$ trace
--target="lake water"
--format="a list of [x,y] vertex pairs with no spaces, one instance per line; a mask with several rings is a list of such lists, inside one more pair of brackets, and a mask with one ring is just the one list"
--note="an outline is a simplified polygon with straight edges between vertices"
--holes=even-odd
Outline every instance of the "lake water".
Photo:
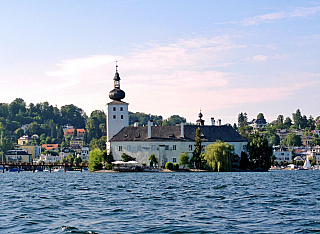
[[0,174],[0,199],[1,204],[0,233],[309,233],[320,232],[320,193],[319,170],[313,171],[279,171],[259,173],[107,173],[80,173],[76,172],[58,173],[33,173],[29,172]]

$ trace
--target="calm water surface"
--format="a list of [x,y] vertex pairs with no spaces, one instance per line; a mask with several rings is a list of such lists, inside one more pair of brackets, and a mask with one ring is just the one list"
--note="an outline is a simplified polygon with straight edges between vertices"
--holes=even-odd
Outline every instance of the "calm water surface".
[[320,170],[315,171],[279,171],[264,173],[74,173],[70,172],[64,173],[8,173],[0,174],[0,200],[1,204],[0,233],[309,233],[320,232],[320,184],[319,180]]

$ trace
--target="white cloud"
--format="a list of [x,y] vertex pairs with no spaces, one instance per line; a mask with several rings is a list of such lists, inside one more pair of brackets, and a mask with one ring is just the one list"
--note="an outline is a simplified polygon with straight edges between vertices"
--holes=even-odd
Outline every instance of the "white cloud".
[[263,55],[256,55],[252,57],[252,60],[259,62],[261,62],[266,61],[268,57]]
[[[226,72],[226,66],[239,65],[228,59],[226,63],[220,59],[234,49],[248,49],[244,46],[234,43],[230,37],[226,36],[209,39],[200,38],[185,40],[180,40],[166,45],[152,44],[145,46],[135,46],[127,56],[101,55],[96,55],[84,58],[65,60],[58,64],[58,70],[47,72],[47,75],[56,81],[49,88],[55,91],[53,95],[58,96],[58,102],[65,104],[64,100],[78,105],[89,113],[96,109],[102,109],[109,100],[108,93],[113,87],[113,77],[115,70],[115,61],[119,60],[119,69],[121,80],[121,86],[126,93],[125,101],[130,103],[130,110],[162,115],[167,117],[173,114],[179,114],[186,117],[191,122],[201,106],[208,111],[214,111],[235,106],[246,103],[255,103],[291,99],[295,97],[295,92],[310,86],[310,82],[305,82],[301,84],[294,80],[288,85],[283,86],[279,82],[276,87],[255,87],[250,83],[240,81],[245,73]],[[252,66],[252,62],[265,62],[269,57],[259,54],[249,57],[247,66]],[[314,77],[320,74],[302,74],[306,79]],[[285,75],[289,77],[290,73]]]
[[260,23],[272,22],[278,19],[291,18],[300,17],[304,17],[315,14],[319,12],[320,12],[320,6],[315,6],[317,7],[297,8],[296,9],[289,11],[283,11],[274,13],[270,13],[253,17],[247,18],[240,22],[245,26],[256,25]]

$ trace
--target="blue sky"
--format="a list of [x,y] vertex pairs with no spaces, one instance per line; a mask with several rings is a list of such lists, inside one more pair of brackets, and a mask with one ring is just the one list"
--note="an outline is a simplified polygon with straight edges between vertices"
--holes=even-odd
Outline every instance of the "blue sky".
[[291,117],[298,107],[304,115],[316,117],[320,115],[320,108],[316,103],[319,96],[320,80],[319,54],[320,46],[320,1],[164,1],[120,0],[118,1],[0,1],[0,92],[1,102],[9,103],[17,97],[23,98],[28,104],[47,101],[51,104],[59,106],[72,103],[85,110],[87,114],[96,109],[103,110],[109,101],[108,93],[113,87],[112,79],[115,71],[115,61],[118,61],[122,89],[127,93],[124,101],[129,103],[129,110],[161,115],[165,118],[175,114],[186,117],[188,122],[195,122],[200,107],[208,124],[211,117],[222,119],[222,123],[236,123],[238,113],[247,111],[249,118],[254,118],[260,112],[264,113],[268,122],[272,121],[280,114]]

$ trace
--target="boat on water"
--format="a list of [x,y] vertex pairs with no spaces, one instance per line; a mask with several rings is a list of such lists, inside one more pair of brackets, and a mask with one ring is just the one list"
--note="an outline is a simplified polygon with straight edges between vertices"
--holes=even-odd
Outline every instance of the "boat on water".
[[37,172],[43,172],[44,171],[43,168],[38,168],[34,171]]
[[54,170],[52,171],[57,172],[64,172],[64,169],[62,168],[54,168]]
[[25,172],[25,170],[20,168],[21,169],[17,168],[11,168],[7,171],[10,172]]
[[83,168],[82,171],[85,172],[89,172],[89,169],[87,168]]
[[311,169],[311,166],[308,156],[306,156],[306,159],[304,163],[303,168],[304,169],[306,170]]

